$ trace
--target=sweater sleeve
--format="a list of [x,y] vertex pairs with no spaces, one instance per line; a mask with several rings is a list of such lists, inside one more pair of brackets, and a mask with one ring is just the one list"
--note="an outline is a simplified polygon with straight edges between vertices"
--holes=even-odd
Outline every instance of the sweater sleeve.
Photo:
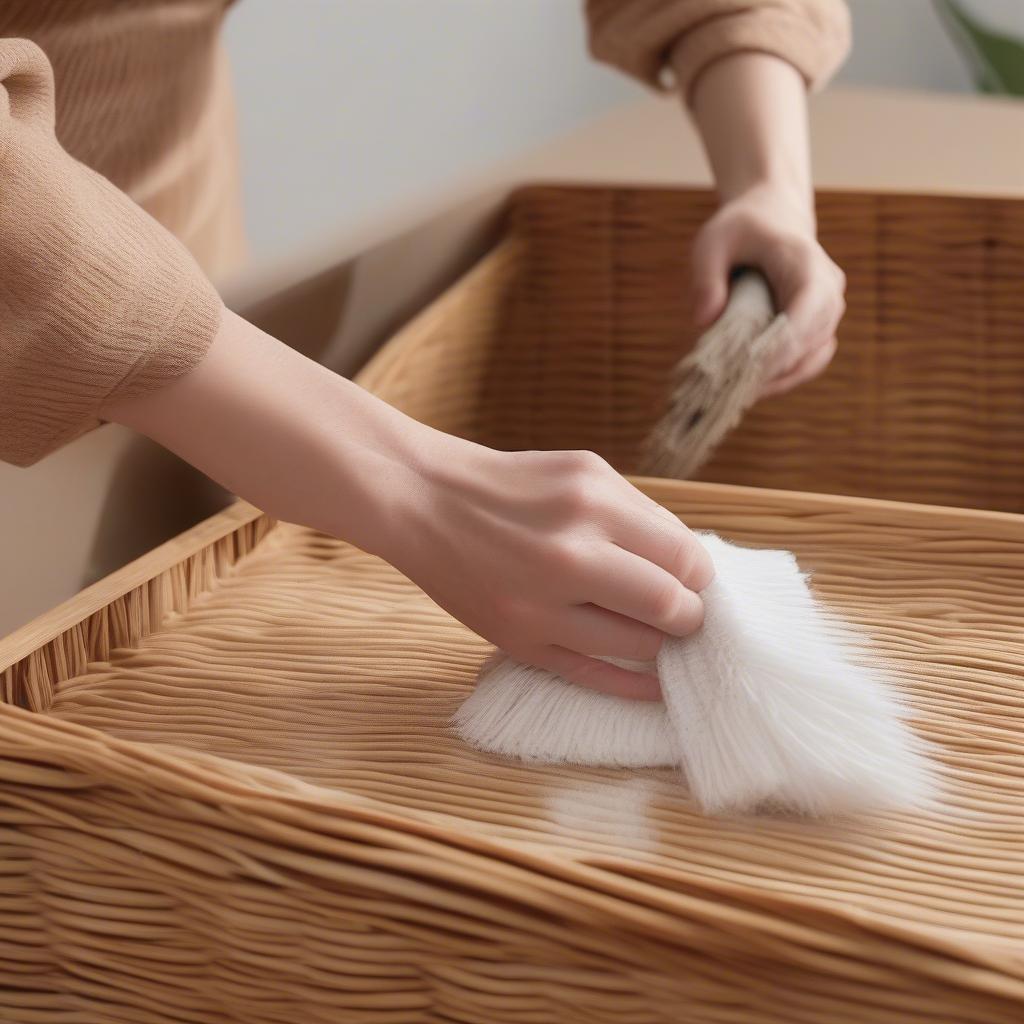
[[670,64],[676,71],[675,87],[686,97],[699,74],[716,59],[738,52],[759,52],[774,55],[796,67],[811,90],[822,86],[841,64],[850,47],[850,15],[843,0],[585,0],[591,54],[597,59],[612,65],[655,88],[664,88],[662,72]]
[[0,460],[24,467],[99,424],[99,410],[108,398],[137,396],[189,371],[201,360],[219,327],[222,306],[219,297],[184,246],[104,178],[70,157],[55,138],[54,81],[48,59],[34,43],[21,39],[3,39],[0,48]]

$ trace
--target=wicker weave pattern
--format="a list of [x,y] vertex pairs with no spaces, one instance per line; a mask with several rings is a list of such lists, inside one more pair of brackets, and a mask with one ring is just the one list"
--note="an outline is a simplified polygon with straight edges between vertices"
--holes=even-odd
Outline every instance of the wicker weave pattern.
[[[549,1024],[1015,1024],[1024,1018],[1024,590],[1024,517],[722,486],[643,481],[649,492],[695,527],[796,551],[824,597],[871,634],[901,672],[919,731],[940,748],[947,802],[932,816],[837,823],[712,821],[695,814],[674,775],[509,764],[463,747],[447,726],[488,648],[388,566],[337,541],[267,520],[240,503],[0,643],[0,1021],[16,1024]],[[1023,511],[1024,215],[1019,203],[831,194],[820,203],[824,239],[850,276],[850,308],[838,363],[822,381],[756,410],[707,470],[712,478]],[[504,447],[593,447],[627,469],[660,412],[687,324],[686,245],[709,210],[709,197],[695,193],[545,187],[516,197],[506,237],[480,265],[373,360],[362,383],[427,422]]]
[[[1024,520],[1016,516],[928,509],[693,484],[646,483],[651,495],[692,522],[746,542],[790,546],[813,571],[821,594],[872,633],[905,674],[920,731],[942,747],[949,797],[944,813],[908,821],[872,818],[843,827],[792,821],[720,822],[696,816],[671,773],[530,767],[501,762],[463,747],[447,730],[448,715],[470,686],[486,647],[388,566],[347,546],[295,527],[276,526],[160,627],[61,683],[47,714],[0,708],[0,846],[6,881],[0,888],[0,1019],[22,1022],[400,1022],[464,1021],[479,1024],[670,1022],[1017,1022],[1024,1013],[1024,782],[1019,761],[1024,735],[1019,666],[1024,658]],[[229,533],[253,528],[225,518]]]
[[[812,384],[758,406],[700,475],[702,480],[1024,512],[1024,204],[1010,200],[825,193],[818,198],[822,241],[848,274],[848,313],[840,331],[840,352],[827,374]],[[625,472],[635,469],[642,441],[665,407],[672,366],[693,339],[686,277],[690,241],[712,208],[709,195],[690,191],[552,187],[525,189],[513,201],[505,240],[470,275],[386,347],[363,373],[364,385],[422,420],[500,448],[594,448]]]

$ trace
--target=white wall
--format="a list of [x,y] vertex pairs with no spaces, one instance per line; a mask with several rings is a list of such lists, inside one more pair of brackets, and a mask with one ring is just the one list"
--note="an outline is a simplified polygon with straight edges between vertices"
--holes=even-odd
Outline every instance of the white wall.
[[[642,91],[619,76],[588,61],[579,0],[293,0],[240,0],[228,17],[227,38],[238,90],[247,218],[255,260],[273,260],[350,225],[371,221],[396,201],[413,199],[531,146],[585,118]],[[930,0],[849,0],[855,27],[855,48],[838,81],[845,83],[966,91],[972,86],[963,62],[941,27]],[[1024,33],[1024,0],[968,0],[971,8],[999,25]]]
[[[847,0],[853,18],[854,46],[849,58],[837,77],[839,83],[964,92],[974,88],[967,65],[943,26],[931,0]],[[963,0],[964,7],[993,28],[1024,37],[1024,2],[1020,0]]]
[[241,0],[228,17],[227,40],[235,75],[245,172],[244,185],[250,239],[257,259],[272,258],[276,251],[308,241],[328,228],[371,217],[394,201],[429,192],[457,176],[468,175],[534,144],[611,105],[640,92],[640,88],[588,60],[579,0],[295,0]]

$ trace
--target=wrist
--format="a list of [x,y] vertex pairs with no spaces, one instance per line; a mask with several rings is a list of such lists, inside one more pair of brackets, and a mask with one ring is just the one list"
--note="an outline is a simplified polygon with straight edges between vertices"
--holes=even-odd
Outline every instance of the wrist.
[[331,531],[411,575],[442,515],[442,495],[453,491],[472,477],[477,455],[490,450],[423,424],[363,392],[369,404],[366,434],[336,449],[334,489],[346,499],[339,503]]
[[323,434],[316,445],[327,455],[328,470],[323,489],[330,495],[330,521],[320,529],[391,561],[392,540],[401,533],[408,504],[413,501],[421,474],[420,433],[427,428],[348,381],[338,378],[337,420],[323,424]]
[[721,206],[734,203],[767,211],[775,221],[787,224],[801,233],[816,235],[816,217],[813,191],[802,187],[791,180],[767,177],[753,180],[736,193],[721,198]]

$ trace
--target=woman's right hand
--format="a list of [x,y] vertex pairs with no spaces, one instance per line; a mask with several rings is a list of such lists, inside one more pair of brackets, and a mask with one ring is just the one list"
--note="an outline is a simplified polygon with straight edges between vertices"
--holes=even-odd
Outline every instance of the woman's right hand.
[[655,677],[597,660],[599,656],[652,661],[666,634],[685,635],[701,626],[703,610],[698,593],[712,580],[712,566],[704,548],[677,518],[634,487],[591,452],[501,452],[437,431],[416,421],[225,310],[221,329],[204,359],[191,372],[150,394],[108,402],[102,415],[147,434],[274,517],[314,527],[387,559],[458,619],[520,661],[546,668],[582,685],[623,696],[656,699],[661,695]]
[[639,699],[659,699],[660,691],[654,676],[598,660],[598,656],[653,661],[666,635],[685,636],[700,628],[704,612],[699,593],[714,576],[710,558],[695,536],[673,515],[629,483],[598,456],[589,451],[499,452],[433,431],[436,450],[420,461],[420,484],[403,490],[402,528],[394,530],[382,553],[451,614],[519,661],[546,668],[574,682],[604,692]]

